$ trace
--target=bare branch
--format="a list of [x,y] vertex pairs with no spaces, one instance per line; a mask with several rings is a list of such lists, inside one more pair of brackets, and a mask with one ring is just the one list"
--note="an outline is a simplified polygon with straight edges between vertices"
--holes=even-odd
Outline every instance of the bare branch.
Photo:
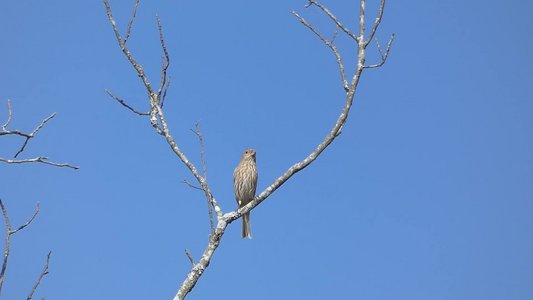
[[206,179],[202,176],[194,165],[181,150],[170,133],[164,114],[161,107],[157,103],[152,103],[156,110],[159,120],[161,124],[161,133],[165,138],[167,142],[173,151],[187,167],[196,179],[204,192],[206,197],[210,202],[213,207],[219,219],[223,214],[221,209],[211,191],[207,183]]
[[6,129],[9,125],[11,121],[12,117],[12,113],[11,100],[8,99],[7,101],[8,111],[8,117],[6,123],[5,122],[2,126],[2,132],[4,132],[8,130]]
[[385,5],[385,0],[381,0],[379,10],[378,15],[376,18],[370,33],[368,37],[364,42],[366,44],[370,43],[370,42],[373,38],[379,26],[382,19],[383,14]]
[[204,190],[200,187],[196,186],[192,184],[188,181],[184,179],[185,180],[180,181],[185,184],[189,187],[195,189],[203,191]]
[[[204,141],[202,133],[200,127],[200,123],[196,122],[194,131],[192,128],[191,130],[197,137],[199,141],[200,149],[200,156],[202,165],[203,175],[204,180],[205,178],[206,186],[208,186],[207,173],[207,166],[205,158],[205,152]],[[208,209],[208,213],[210,222],[210,226],[212,233],[214,230],[213,208],[211,202],[209,198],[207,198]]]
[[340,133],[348,117],[351,106],[352,107],[355,91],[363,68],[359,66],[351,83],[350,88],[347,94],[345,105],[336,122],[330,132],[318,146],[305,158],[301,161],[292,165],[286,172],[279,177],[253,200],[249,203],[238,210],[227,213],[222,218],[228,222],[231,222],[241,217],[244,213],[248,212],[262,202],[268,197],[291,177],[298,172],[304,169],[316,159],[333,141]]
[[187,294],[192,290],[203,273],[208,266],[213,255],[219,245],[228,223],[223,220],[219,219],[217,226],[214,232],[210,234],[208,244],[201,257],[199,261],[194,265],[181,285],[178,291],[173,299],[178,300],[184,299]]
[[171,82],[171,77],[169,76],[168,75],[165,87],[163,91],[163,93],[160,101],[161,105],[162,109],[163,108],[164,102],[166,98],[167,93]]
[[193,258],[192,256],[188,250],[189,249],[185,249],[185,253],[187,257],[193,266],[194,266],[195,263]]
[[[162,104],[168,88],[167,69],[170,61],[163,36],[161,23],[158,16],[157,21],[163,55],[160,83],[157,93],[153,91],[144,73],[125,46],[118,31],[109,6],[108,0],[104,0],[108,16],[122,51],[144,82],[150,103],[150,115],[152,124],[158,133],[164,137],[172,150],[195,177],[200,186],[196,186],[185,180],[183,182],[192,188],[203,190],[206,197],[217,215],[217,223],[215,229],[210,233],[208,243],[199,261],[195,263],[187,249],[186,254],[193,265],[190,271],[180,286],[174,299],[183,299],[193,288],[209,264],[212,257],[219,245],[226,228],[229,224],[256,207],[295,174],[308,166],[339,136],[345,124],[352,106],[356,90],[362,73],[365,67],[366,47],[364,40],[365,10],[365,0],[361,0],[360,19],[359,18],[360,32],[357,36],[341,23],[325,6],[314,0],[309,0],[308,6],[313,4],[318,7],[336,24],[337,28],[332,39],[328,40],[304,19],[293,11],[293,15],[331,49],[336,58],[341,75],[343,86],[346,92],[345,104],[330,132],[307,157],[291,166],[269,186],[245,206],[233,211],[224,214],[219,206],[208,185],[205,162],[203,155],[203,140],[198,126],[195,132],[201,144],[201,152],[203,175],[194,165],[180,148],[171,134],[162,108]],[[357,64],[352,79],[348,82],[341,56],[334,43],[339,29],[357,42],[358,46]],[[387,52],[381,57],[386,57]]]
[[118,30],[116,23],[113,17],[111,8],[108,0],[104,0],[104,5],[105,5],[108,18],[111,24],[117,40],[122,51],[130,63],[134,68],[141,79],[148,92],[149,95],[153,95],[154,93],[150,83],[147,77],[144,72],[144,70],[141,65],[138,64],[131,53],[128,49]]
[[41,130],[48,121],[55,117],[56,113],[53,113],[49,116],[41,121],[41,123],[30,133],[26,133],[19,130],[11,130],[7,129],[12,119],[12,109],[11,102],[12,101],[8,100],[8,117],[6,122],[2,125],[2,129],[0,132],[0,136],[7,135],[15,135],[23,137],[25,139],[21,147],[14,156],[15,158],[24,151],[30,139],[34,138],[38,131]]
[[[161,98],[162,92],[166,85],[167,77],[167,70],[169,66],[170,62],[169,54],[168,53],[164,39],[162,27],[160,18],[158,16],[156,17],[157,21],[157,26],[158,28],[161,47],[163,51],[164,56],[162,58],[161,79],[160,85],[158,91],[158,96],[160,100]],[[165,93],[166,95],[166,90]]]
[[20,226],[16,230],[12,230],[12,227],[7,210],[0,198],[0,206],[4,219],[6,229],[5,244],[4,254],[3,259],[2,266],[0,272],[0,292],[1,292],[3,284],[5,277],[5,273],[7,268],[8,260],[10,252],[10,242],[11,236],[18,232],[22,230],[29,225],[30,225],[40,211],[40,207],[39,203],[37,203],[35,212],[29,219],[26,223]]
[[[30,133],[26,133],[19,130],[11,130],[7,128],[12,120],[12,109],[11,102],[12,101],[8,100],[8,116],[7,121],[3,124],[0,132],[0,136],[9,135],[13,135],[23,137],[24,141],[22,145],[13,157],[16,158],[23,152],[31,139],[35,137],[38,132],[45,126],[47,122],[54,118],[57,114],[55,112],[46,118],[42,120],[38,126]],[[37,162],[60,167],[69,167],[75,169],[79,169],[79,167],[75,167],[65,163],[59,163],[51,162],[45,157],[39,157],[31,159],[7,159],[0,157],[0,162],[8,163],[12,164],[29,163],[33,163]]]
[[323,5],[319,2],[314,0],[309,0],[309,4],[305,6],[308,7],[313,4],[320,8],[337,26],[337,27],[341,29],[350,37],[357,42],[359,42],[359,38],[340,22],[336,16]]
[[127,26],[127,29],[124,40],[124,44],[126,44],[128,39],[129,39],[131,33],[131,29],[133,25],[135,17],[136,17],[137,9],[139,4],[139,0],[136,0],[135,3],[131,18]]
[[314,33],[316,35],[317,35],[322,42],[331,49],[336,59],[338,65],[342,83],[344,90],[348,93],[348,83],[346,79],[344,67],[340,53],[336,47],[333,42],[336,37],[336,31],[331,41],[323,37],[315,28],[296,12],[292,11],[292,15],[296,17],[300,23],[301,23]]
[[74,166],[67,163],[59,163],[48,161],[48,157],[39,157],[28,159],[23,159],[17,160],[7,159],[0,157],[0,162],[2,162],[12,164],[36,163],[41,163],[58,167],[66,167],[77,170],[80,168],[78,166]]
[[204,177],[207,182],[207,167],[205,157],[205,151],[203,135],[200,128],[200,123],[196,121],[195,125],[195,129],[194,130],[190,129],[197,137],[199,141],[200,149],[200,156],[202,164],[203,177]]
[[48,117],[43,120],[37,127],[34,131],[27,136],[26,135],[26,139],[19,151],[14,155],[15,159],[19,154],[23,152],[30,139],[34,137],[37,132],[51,119],[55,117],[56,113],[54,112]]
[[166,71],[170,62],[163,36],[161,23],[158,17],[158,28],[160,36],[160,43],[164,53],[163,64],[161,75],[161,84],[157,94],[155,93],[150,84],[149,81],[142,68],[136,61],[124,43],[116,25],[108,0],[104,0],[105,5],[108,18],[111,24],[117,40],[122,51],[130,63],[137,72],[138,76],[142,79],[148,94],[150,103],[150,117],[152,125],[156,130],[158,134],[162,135],[166,138],[167,142],[174,152],[187,167],[191,172],[201,186],[210,202],[213,206],[218,216],[222,216],[222,212],[210,190],[205,180],[200,174],[196,168],[181,150],[170,133],[168,126],[163,113],[160,101],[161,94],[166,85],[167,78]]
[[120,104],[128,109],[134,113],[141,116],[147,116],[150,114],[147,112],[140,112],[135,109],[126,103],[123,99],[119,98],[111,93],[109,90],[105,89],[104,90],[111,98],[115,100]]
[[154,105],[155,103],[159,103],[159,95],[155,93],[142,66],[138,64],[131,53],[126,46],[119,32],[115,21],[113,17],[111,8],[108,0],[104,0],[104,5],[105,5],[108,18],[112,26],[115,36],[120,47],[123,53],[136,71],[138,76],[140,77],[147,91],[148,96],[150,100],[150,120],[152,127],[154,127],[158,133],[158,134],[162,134],[162,131],[158,123],[156,111]]
[[[10,235],[11,234],[14,234],[23,229],[32,223],[33,221],[36,217],[40,211],[40,204],[41,203],[37,202],[36,207],[34,213],[26,223],[20,226],[15,230],[11,231]],[[6,213],[7,215],[7,212]]]
[[365,0],[360,0],[360,18],[359,22],[360,28],[359,39],[360,41],[364,41],[365,25]]
[[10,247],[10,238],[12,233],[11,228],[11,226],[8,214],[6,209],[1,199],[0,200],[0,205],[3,215],[5,223],[6,229],[5,246],[2,267],[0,273],[0,292],[1,292],[5,276],[5,272],[7,268],[7,265],[10,252],[9,253]]
[[384,65],[389,55],[393,40],[394,40],[395,34],[393,33],[387,44],[387,46],[385,52],[383,52],[378,40],[376,37],[377,48],[381,58],[381,62],[379,63],[365,66],[364,68],[376,68],[380,67]]
[[[175,300],[183,299],[194,287],[196,283],[205,269],[209,264],[213,254],[216,250],[227,225],[239,218],[243,215],[259,205],[290,178],[297,173],[305,168],[310,164],[340,135],[341,131],[345,124],[352,106],[356,89],[361,75],[364,68],[365,54],[365,46],[359,46],[358,51],[357,66],[347,91],[344,107],[329,133],[317,147],[306,157],[301,161],[294,164],[283,174],[257,196],[248,204],[234,211],[225,214],[218,218],[218,223],[214,233],[210,234],[209,242],[199,262],[195,264],[181,285],[174,299]],[[303,24],[314,32],[326,45],[328,41],[304,20],[295,14]],[[364,20],[364,2],[363,4],[362,17]]]
[[51,253],[51,251],[50,251],[47,256],[45,265],[43,270],[40,275],[38,279],[27,298],[27,300],[31,300],[34,294],[41,282],[44,276],[48,274],[49,272],[48,270]]

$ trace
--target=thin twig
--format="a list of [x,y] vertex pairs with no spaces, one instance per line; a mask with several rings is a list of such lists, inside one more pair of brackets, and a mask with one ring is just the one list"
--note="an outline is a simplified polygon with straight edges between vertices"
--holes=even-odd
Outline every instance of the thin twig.
[[381,58],[381,62],[375,64],[367,65],[366,64],[365,68],[376,68],[380,67],[384,65],[389,55],[390,51],[395,35],[394,33],[393,33],[387,44],[387,46],[385,52],[383,52],[381,47],[377,39],[376,38],[377,48]]
[[363,41],[364,43],[365,24],[365,0],[360,0],[360,12],[359,25],[360,29],[359,38],[358,36],[359,41]]
[[48,117],[43,120],[37,127],[34,131],[27,136],[25,141],[22,146],[19,150],[14,156],[15,158],[18,157],[19,154],[23,152],[30,139],[34,137],[37,132],[50,120],[55,117],[56,113],[54,112]]
[[23,159],[17,160],[7,159],[0,157],[0,162],[2,162],[10,164],[14,164],[35,163],[41,163],[58,167],[66,167],[77,170],[80,168],[77,166],[70,165],[69,163],[59,163],[48,161],[48,157],[39,157],[28,159]]
[[[205,178],[206,186],[208,186],[207,171],[207,166],[205,158],[205,153],[204,140],[203,135],[200,128],[200,123],[196,122],[194,131],[192,128],[191,130],[197,137],[199,141],[200,149],[200,155],[202,166],[203,176],[204,180]],[[214,228],[213,208],[209,199],[207,197],[208,213],[210,224],[211,232],[213,232],[215,227]]]
[[165,99],[166,99],[167,93],[171,82],[171,78],[169,75],[167,78],[167,81],[164,89],[163,92],[160,102],[161,103],[161,107],[163,108]]
[[163,31],[161,21],[159,16],[156,17],[157,21],[157,26],[159,34],[160,44],[163,51],[162,63],[161,74],[161,80],[159,88],[157,93],[159,98],[160,100],[161,98],[163,89],[165,88],[167,79],[167,70],[169,66],[170,62],[169,54],[168,53],[163,34]]
[[132,66],[136,71],[138,76],[142,81],[147,91],[148,95],[150,99],[150,120],[151,126],[155,128],[158,133],[161,134],[161,130],[158,123],[157,116],[154,104],[159,102],[158,96],[154,91],[141,65],[136,61],[124,42],[119,32],[115,21],[113,17],[111,8],[108,0],[104,0],[104,4],[106,8],[106,12],[109,20],[112,26],[115,36],[120,47],[123,53],[126,57]]
[[219,219],[223,214],[221,209],[211,191],[205,179],[200,174],[198,170],[194,165],[181,150],[171,134],[163,112],[160,106],[154,103],[154,106],[160,122],[162,131],[161,133],[165,138],[167,142],[173,151],[187,167],[196,179],[204,191],[205,195],[210,202],[213,207]]
[[338,66],[341,78],[343,88],[348,93],[348,83],[346,79],[344,67],[341,56],[337,48],[333,42],[336,37],[336,32],[333,37],[332,40],[328,40],[324,37],[315,28],[296,12],[292,11],[292,15],[296,17],[300,23],[301,23],[314,33],[324,44],[330,48],[334,55]]
[[194,266],[195,263],[193,258],[192,256],[188,250],[189,249],[185,249],[185,253],[187,257],[193,266]]
[[2,131],[4,132],[8,130],[6,129],[9,125],[11,121],[12,117],[12,113],[11,100],[9,99],[7,100],[8,112],[8,116],[7,120],[2,126]]
[[309,4],[305,7],[309,7],[312,3],[313,4],[320,8],[330,19],[350,37],[357,42],[359,42],[359,38],[353,33],[345,26],[344,26],[332,12],[319,2],[314,0],[309,0]]
[[43,271],[41,272],[39,277],[37,281],[31,291],[26,300],[31,300],[34,294],[41,282],[44,276],[48,274],[49,273],[48,268],[49,268],[49,264],[51,253],[51,251],[50,250],[47,256],[45,265]]
[[11,234],[14,234],[23,229],[31,224],[36,217],[40,211],[40,204],[38,201],[36,204],[36,208],[33,214],[28,221],[24,224],[20,226],[15,230],[11,231]]
[[8,127],[12,119],[12,109],[11,102],[12,101],[8,100],[8,117],[6,122],[2,125],[2,129],[0,132],[0,136],[9,135],[15,135],[23,137],[25,139],[22,145],[19,149],[14,156],[15,158],[24,151],[30,139],[34,138],[37,133],[43,128],[48,121],[55,117],[56,113],[55,112],[46,118],[42,120],[40,124],[30,133],[26,133],[19,130],[10,130],[6,127]]
[[[47,122],[54,118],[57,114],[55,112],[41,121],[39,125],[30,133],[26,133],[19,130],[13,130],[7,129],[12,119],[13,112],[10,99],[8,101],[8,117],[6,122],[2,126],[0,132],[0,136],[9,135],[14,135],[23,137],[24,141],[22,145],[16,153],[15,152],[14,158],[17,158],[26,148],[30,140],[35,137],[38,132],[45,126]],[[31,163],[42,163],[55,166],[62,167],[69,167],[75,169],[79,169],[79,167],[72,166],[66,163],[59,163],[51,162],[45,157],[39,157],[31,159],[6,159],[0,157],[0,162],[8,163],[12,164]]]
[[126,46],[119,32],[115,21],[113,17],[110,5],[108,0],[104,0],[104,4],[106,8],[107,15],[110,22],[116,38],[122,51],[130,63],[132,65],[143,82],[144,85],[148,91],[149,95],[153,95],[153,90],[147,77],[141,65],[137,63],[133,56]]
[[370,42],[373,38],[381,22],[384,10],[385,4],[385,0],[381,0],[378,14],[376,18],[372,28],[368,37],[364,42],[366,44],[370,43]]
[[134,113],[138,115],[144,116],[148,116],[150,114],[147,112],[140,112],[135,109],[126,103],[123,99],[119,98],[111,93],[109,90],[105,89],[103,90],[113,99],[117,101],[117,102],[125,107]]
[[0,205],[3,215],[5,223],[6,229],[5,246],[2,267],[0,273],[0,294],[1,292],[5,276],[5,272],[7,268],[7,266],[9,255],[10,245],[11,229],[11,225],[10,223],[8,214],[6,209],[1,199],[0,200]]
[[183,183],[187,185],[188,187],[202,191],[204,190],[200,187],[196,186],[192,184],[188,181],[184,179],[185,180],[180,181]]
[[16,230],[12,230],[12,227],[7,210],[0,198],[0,206],[4,219],[6,229],[5,244],[4,254],[3,259],[2,266],[0,272],[0,294],[2,289],[2,288],[5,277],[5,273],[7,268],[8,260],[10,252],[10,242],[11,236],[22,230],[26,227],[31,224],[37,215],[40,211],[40,207],[39,203],[36,204],[36,208],[33,214],[26,223],[20,226]]
[[139,4],[139,0],[136,0],[135,3],[131,18],[130,19],[128,23],[126,32],[124,40],[124,44],[126,44],[130,36],[132,27],[136,16],[137,10]]

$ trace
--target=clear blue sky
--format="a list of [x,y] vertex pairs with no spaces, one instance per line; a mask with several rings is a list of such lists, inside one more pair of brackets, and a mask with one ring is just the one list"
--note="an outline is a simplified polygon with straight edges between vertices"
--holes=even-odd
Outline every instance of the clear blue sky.
[[[190,299],[230,298],[235,299],[447,299],[533,299],[533,78],[531,1],[429,1],[389,1],[378,36],[383,43],[393,31],[398,35],[386,67],[364,72],[351,115],[342,135],[314,164],[294,177],[252,213],[253,240],[240,240],[240,221],[231,225],[209,268],[191,294]],[[0,197],[4,200],[14,225],[23,223],[40,200],[42,212],[32,226],[14,236],[3,299],[20,299],[26,296],[43,266],[47,251],[53,250],[50,272],[40,287],[35,299],[171,299],[190,268],[183,249],[187,248],[197,259],[208,241],[207,207],[202,194],[179,183],[192,177],[146,120],[131,114],[104,94],[105,87],[141,110],[148,106],[141,83],[119,50],[101,1],[3,1],[0,5],[0,117],[5,120],[7,99],[13,99],[15,128],[30,130],[53,111],[58,113],[25,151],[25,157],[43,156],[81,166],[79,172],[42,165],[0,165]],[[154,82],[158,81],[160,54],[155,18],[158,13],[162,20],[171,57],[172,84],[165,108],[173,135],[195,164],[199,162],[198,143],[190,130],[199,119],[206,139],[209,183],[225,211],[233,209],[232,173],[243,149],[253,146],[258,152],[259,187],[261,191],[293,163],[303,158],[320,142],[340,112],[344,99],[335,62],[329,50],[288,13],[294,8],[327,33],[333,28],[316,10],[303,9],[305,1],[146,1],[142,1],[129,46]],[[358,1],[324,1],[350,27],[355,29]],[[120,28],[124,30],[134,1],[111,1]],[[12,155],[20,141],[1,138],[0,157]],[[354,49],[346,38],[339,42],[348,64]],[[369,17],[374,19],[376,7],[369,2]]]

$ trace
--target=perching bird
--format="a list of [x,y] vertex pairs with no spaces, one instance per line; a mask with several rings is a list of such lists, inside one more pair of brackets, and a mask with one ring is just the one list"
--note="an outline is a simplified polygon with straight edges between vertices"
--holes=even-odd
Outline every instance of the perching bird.
[[[245,150],[239,163],[234,172],[234,192],[239,208],[244,206],[254,199],[257,185],[258,174],[256,168],[256,153],[254,149]],[[250,223],[250,212],[244,214],[242,218],[242,238],[252,238]]]

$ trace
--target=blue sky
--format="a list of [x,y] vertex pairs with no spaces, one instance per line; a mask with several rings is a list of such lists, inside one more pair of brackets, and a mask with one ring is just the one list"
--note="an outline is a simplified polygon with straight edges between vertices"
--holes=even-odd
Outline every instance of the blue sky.
[[[240,220],[230,226],[209,268],[190,295],[190,299],[230,298],[235,299],[527,299],[533,298],[533,156],[532,145],[533,115],[532,4],[527,1],[389,1],[377,38],[384,42],[393,31],[397,35],[388,63],[381,69],[364,71],[353,109],[341,136],[311,166],[299,173],[252,212],[253,240],[240,240]],[[131,114],[104,94],[105,87],[141,110],[148,107],[141,83],[119,50],[101,1],[8,1],[0,4],[0,113],[3,122],[8,98],[15,108],[12,127],[29,131],[53,111],[58,114],[26,149],[24,157],[45,156],[82,167],[77,171],[41,165],[0,165],[0,194],[15,226],[29,218],[38,200],[42,211],[33,225],[12,237],[12,253],[2,294],[5,299],[25,298],[42,268],[47,251],[53,250],[49,273],[35,296],[50,299],[171,299],[191,266],[183,252],[187,248],[196,259],[207,243],[209,225],[203,195],[179,182],[192,177],[147,120]],[[292,164],[304,157],[326,136],[342,107],[344,99],[335,61],[328,49],[288,13],[294,8],[327,34],[335,28],[314,9],[304,9],[305,0],[265,2],[249,1],[142,1],[129,46],[154,82],[158,81],[160,54],[155,16],[161,17],[171,58],[172,83],[165,108],[173,135],[191,159],[199,164],[199,144],[189,129],[199,120],[205,137],[209,184],[225,211],[235,208],[231,176],[243,149],[253,146],[258,152],[259,190],[263,189]],[[349,27],[355,28],[359,1],[324,1]],[[124,30],[134,1],[111,1],[120,28]],[[7,157],[15,153],[20,140],[1,138],[0,156]],[[348,39],[338,39],[348,66],[355,49]],[[373,20],[376,6],[369,1],[368,15]],[[371,48],[368,60],[377,59]]]

